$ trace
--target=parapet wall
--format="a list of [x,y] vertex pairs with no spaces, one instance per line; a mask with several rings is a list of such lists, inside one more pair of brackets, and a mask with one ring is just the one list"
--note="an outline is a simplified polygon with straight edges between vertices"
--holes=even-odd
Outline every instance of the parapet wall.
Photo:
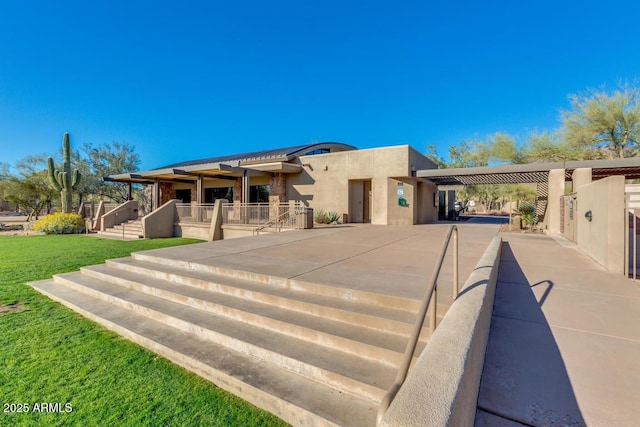
[[611,176],[580,187],[577,192],[577,206],[575,210],[577,225],[577,243],[578,247],[610,271],[622,274],[624,270],[625,238],[625,194],[625,176]]
[[502,242],[501,238],[495,237],[469,277],[458,297],[451,306],[421,355],[383,418],[382,426],[393,427],[443,426],[460,427],[474,425],[477,401],[490,327]]

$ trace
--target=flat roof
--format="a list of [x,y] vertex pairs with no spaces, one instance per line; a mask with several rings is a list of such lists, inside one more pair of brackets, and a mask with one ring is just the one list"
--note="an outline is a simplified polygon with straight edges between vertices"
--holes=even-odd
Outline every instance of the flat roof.
[[640,157],[633,158],[555,162],[547,162],[461,168],[418,170],[416,176],[428,179],[439,185],[464,185],[487,184],[506,184],[547,182],[549,171],[557,169],[565,170],[565,179],[570,181],[574,170],[580,168],[592,168],[592,179],[599,179],[613,175],[623,175],[628,179],[640,179]]

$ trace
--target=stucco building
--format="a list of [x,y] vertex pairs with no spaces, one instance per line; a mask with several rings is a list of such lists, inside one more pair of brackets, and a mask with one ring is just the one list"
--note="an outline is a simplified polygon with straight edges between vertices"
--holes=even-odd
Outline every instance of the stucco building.
[[324,142],[284,148],[180,162],[152,170],[110,176],[105,179],[112,181],[147,184],[153,187],[153,210],[173,199],[195,204],[210,203],[222,198],[238,203],[281,203],[289,201],[300,201],[307,207],[328,212],[336,212],[348,222],[368,222],[381,225],[426,223],[437,220],[437,186],[430,181],[416,176],[416,171],[436,168],[435,164],[410,146],[404,145],[359,150],[347,144]]

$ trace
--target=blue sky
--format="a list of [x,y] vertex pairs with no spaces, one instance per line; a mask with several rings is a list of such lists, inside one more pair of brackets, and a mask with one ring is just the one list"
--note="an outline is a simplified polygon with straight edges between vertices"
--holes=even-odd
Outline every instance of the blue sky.
[[502,131],[523,139],[531,131],[558,128],[560,109],[568,108],[567,95],[593,87],[614,87],[618,80],[640,78],[640,33],[636,24],[640,9],[638,1],[392,1],[182,1],[0,1],[0,162],[12,164],[26,155],[57,152],[64,132],[70,131],[72,146],[125,141],[134,144],[144,170],[177,161],[302,144],[313,141],[338,141],[364,148],[408,143],[422,152],[427,144],[435,144],[444,155],[449,144]]

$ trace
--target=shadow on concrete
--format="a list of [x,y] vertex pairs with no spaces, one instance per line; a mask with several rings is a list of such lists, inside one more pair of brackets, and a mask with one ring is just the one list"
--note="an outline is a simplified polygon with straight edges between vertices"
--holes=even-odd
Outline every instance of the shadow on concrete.
[[[529,283],[508,243],[504,241],[503,246],[493,313],[478,401],[478,410],[475,425],[485,427],[500,425],[509,426],[523,425],[530,426],[586,426],[580,409],[560,350],[553,335],[553,331],[541,309],[553,287],[553,281],[544,280],[534,284]],[[536,288],[546,286],[540,298],[536,298]]]

